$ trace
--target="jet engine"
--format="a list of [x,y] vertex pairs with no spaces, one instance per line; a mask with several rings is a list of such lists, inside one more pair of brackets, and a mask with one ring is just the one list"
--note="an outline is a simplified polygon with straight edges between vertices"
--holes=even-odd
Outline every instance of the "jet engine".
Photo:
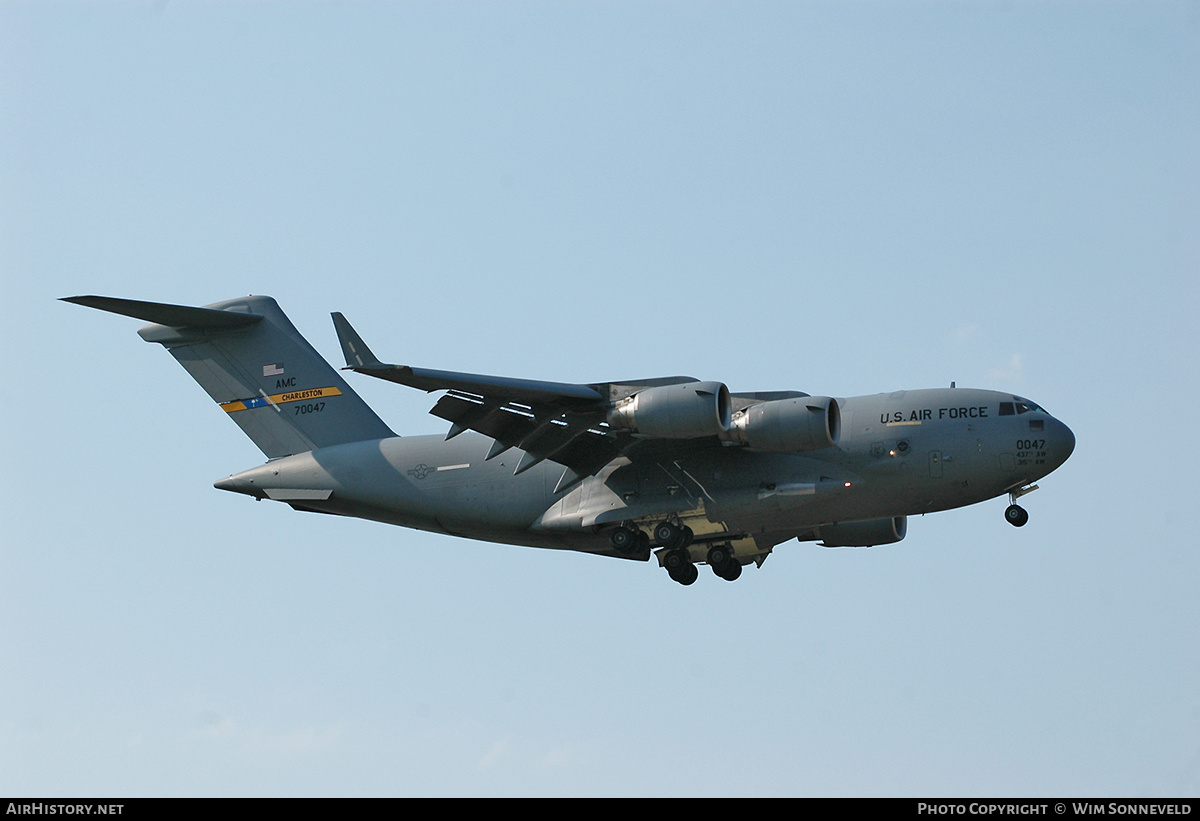
[[728,438],[758,450],[791,453],[829,448],[837,444],[840,436],[841,419],[837,401],[831,398],[810,396],[769,401],[749,406],[733,417]]
[[680,384],[646,388],[619,402],[607,412],[607,421],[612,427],[652,436],[671,439],[687,439],[718,435],[729,430],[732,412],[730,395],[726,386],[718,382],[691,382]]
[[907,528],[906,516],[886,518],[822,526],[818,528],[823,547],[866,547],[900,542],[905,536]]

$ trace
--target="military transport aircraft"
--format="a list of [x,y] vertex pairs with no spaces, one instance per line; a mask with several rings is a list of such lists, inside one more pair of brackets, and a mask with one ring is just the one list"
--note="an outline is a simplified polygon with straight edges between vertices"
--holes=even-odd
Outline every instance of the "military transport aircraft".
[[1019,528],[1029,517],[1016,501],[1070,456],[1076,442],[1070,428],[1027,399],[995,391],[956,388],[906,391],[837,399],[792,391],[733,393],[721,382],[672,377],[586,384],[557,383],[424,369],[380,362],[341,313],[331,314],[349,370],[441,395],[430,413],[450,423],[448,434],[399,437],[381,420],[301,335],[270,296],[249,296],[199,308],[96,296],[76,296],[66,301],[147,321],[139,336],[163,345],[266,455],[268,462],[219,480],[214,487],[287,504],[298,510],[351,516],[461,537],[648,561],[653,553],[675,582],[692,584],[703,561],[721,578],[733,581],[751,561],[759,567],[775,546],[790,539],[821,541],[824,546],[871,546],[898,542],[906,535],[907,517],[1009,496],[1005,519]]

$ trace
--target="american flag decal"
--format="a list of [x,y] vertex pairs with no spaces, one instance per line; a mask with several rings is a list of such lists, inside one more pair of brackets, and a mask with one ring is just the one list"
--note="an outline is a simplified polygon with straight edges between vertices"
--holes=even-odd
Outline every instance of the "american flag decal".
[[267,364],[263,366],[263,377],[282,375],[284,372],[284,367],[283,363],[275,363],[273,364]]

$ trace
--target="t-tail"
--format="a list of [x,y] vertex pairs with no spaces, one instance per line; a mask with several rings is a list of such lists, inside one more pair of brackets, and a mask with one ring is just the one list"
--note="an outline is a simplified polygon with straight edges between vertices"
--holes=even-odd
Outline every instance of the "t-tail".
[[149,321],[137,332],[145,341],[161,343],[269,459],[346,443],[391,437],[395,435],[300,334],[272,297],[252,296],[220,302],[201,308],[96,296],[76,296],[64,301]]

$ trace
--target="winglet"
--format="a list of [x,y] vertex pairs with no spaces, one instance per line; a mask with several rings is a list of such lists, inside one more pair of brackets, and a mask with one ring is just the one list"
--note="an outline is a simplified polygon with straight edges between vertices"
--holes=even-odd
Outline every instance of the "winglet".
[[346,368],[353,369],[374,369],[391,367],[378,360],[341,312],[333,312],[331,316],[346,360]]

